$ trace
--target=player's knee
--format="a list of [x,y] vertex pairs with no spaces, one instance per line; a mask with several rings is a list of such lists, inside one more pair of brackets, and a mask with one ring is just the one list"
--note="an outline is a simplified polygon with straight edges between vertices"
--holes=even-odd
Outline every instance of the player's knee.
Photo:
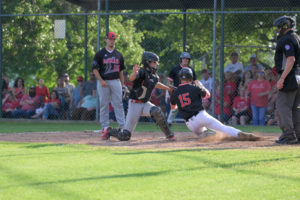
[[131,136],[131,132],[125,129],[119,133],[119,135],[118,139],[121,141],[126,141],[130,140]]

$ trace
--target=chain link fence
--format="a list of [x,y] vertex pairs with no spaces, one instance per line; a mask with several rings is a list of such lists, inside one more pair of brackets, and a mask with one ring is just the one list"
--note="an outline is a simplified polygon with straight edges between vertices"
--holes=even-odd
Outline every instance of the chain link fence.
[[[39,1],[2,1],[2,55],[1,59],[2,87],[2,118],[25,118],[71,120],[95,120],[100,117],[97,112],[98,99],[96,95],[96,81],[92,71],[91,63],[97,50],[105,46],[105,35],[108,30],[116,32],[118,36],[116,48],[124,55],[127,75],[132,72],[132,66],[141,62],[141,56],[144,51],[152,51],[160,56],[159,73],[161,77],[160,81],[166,84],[171,68],[180,63],[179,55],[184,51],[190,52],[192,58],[190,64],[196,71],[197,79],[202,81],[210,89],[214,96],[211,100],[204,102],[206,109],[214,116],[220,118],[227,123],[236,124],[250,124],[271,125],[276,124],[276,110],[274,104],[276,93],[274,86],[276,82],[276,74],[272,71],[274,50],[276,39],[275,30],[272,23],[274,19],[284,14],[294,16],[297,22],[299,3],[295,1],[216,1],[215,6],[213,1],[142,1],[138,3],[132,1],[102,0],[98,6],[96,1],[51,1],[47,0]],[[256,99],[255,90],[248,85],[261,77],[269,82],[263,88],[270,93],[262,99]],[[155,90],[151,101],[162,108],[167,115],[170,109],[165,91]],[[242,68],[240,75],[229,69],[233,59],[237,59]],[[259,101],[264,102],[265,113],[258,117],[254,103]],[[113,109],[110,105],[110,120],[115,120]],[[127,104],[124,100],[124,109],[127,110]],[[140,118],[144,121],[151,121],[151,119]],[[132,84],[128,81],[128,88]]]

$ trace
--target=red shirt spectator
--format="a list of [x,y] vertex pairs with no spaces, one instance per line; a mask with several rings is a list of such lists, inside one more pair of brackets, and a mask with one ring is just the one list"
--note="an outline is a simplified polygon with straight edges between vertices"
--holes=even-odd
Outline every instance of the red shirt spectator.
[[271,87],[270,83],[266,80],[252,80],[249,84],[247,90],[247,91],[251,93],[250,97],[251,103],[257,107],[267,107],[268,105],[268,95],[265,95],[261,96],[261,93],[271,92]]
[[249,99],[243,98],[245,97],[237,96],[234,98],[233,107],[234,108],[238,110],[244,110],[248,107],[249,107],[250,104]]
[[38,83],[40,84],[36,87],[36,96],[38,96],[42,97],[43,102],[45,102],[47,98],[48,100],[50,95],[49,93],[49,89],[44,85],[44,80],[41,78],[40,78]]
[[[226,95],[224,95],[223,110],[223,111],[226,115],[231,116],[231,101],[230,96]],[[215,113],[216,115],[220,115],[220,96],[216,94],[215,99],[216,97],[215,108]]]

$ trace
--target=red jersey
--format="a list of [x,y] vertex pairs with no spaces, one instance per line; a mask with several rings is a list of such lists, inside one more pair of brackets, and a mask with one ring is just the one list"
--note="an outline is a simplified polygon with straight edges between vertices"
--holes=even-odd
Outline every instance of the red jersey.
[[269,92],[271,91],[271,87],[270,83],[266,80],[259,81],[257,80],[252,80],[249,84],[247,89],[250,93],[250,99],[252,104],[257,107],[267,107],[268,105],[268,95],[260,96],[259,95],[260,93],[269,91]]
[[49,91],[47,87],[45,86],[44,85],[41,89],[39,86],[36,86],[36,96],[41,96],[43,97],[43,101],[44,103],[46,99],[49,99]]
[[[25,88],[20,89],[24,92],[22,93],[20,93],[15,96],[17,99],[18,100],[20,101],[25,93],[26,93],[25,90]],[[19,88],[14,88],[14,94],[18,93],[20,90]]]
[[2,111],[7,111],[9,109],[13,110],[20,106],[19,102],[17,100],[15,101],[11,101],[7,100],[3,105],[2,107]]
[[[230,96],[226,95],[224,95],[224,103],[230,104],[227,107],[223,106],[223,112],[229,116],[231,116],[231,105],[230,107],[231,101]],[[220,115],[220,105],[216,100],[215,104],[215,113],[216,115]],[[220,96],[215,95],[217,96],[215,96],[217,101],[218,100],[220,100]]]
[[241,96],[237,96],[234,98],[233,107],[234,108],[239,110],[243,110],[246,109],[247,106],[249,108],[250,103],[248,98],[248,100],[244,99],[246,98],[241,98]]
[[234,96],[233,95],[235,94],[236,88],[236,82],[234,81],[230,81],[228,82],[224,82],[224,95]]

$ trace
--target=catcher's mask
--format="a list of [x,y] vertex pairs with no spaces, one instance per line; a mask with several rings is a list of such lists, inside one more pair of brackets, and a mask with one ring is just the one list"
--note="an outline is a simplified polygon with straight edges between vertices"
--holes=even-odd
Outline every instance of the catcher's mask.
[[[145,69],[150,72],[154,74],[157,72],[158,68],[159,56],[154,53],[146,51],[146,52],[143,53],[142,58],[142,63]],[[150,66],[150,62],[156,62],[158,63],[154,66]]]
[[285,16],[285,15],[280,17],[276,19],[275,19],[273,23],[276,28],[277,26],[277,36],[279,37],[283,36],[284,32],[288,29],[292,29],[295,25],[295,20],[294,18],[290,16]]

